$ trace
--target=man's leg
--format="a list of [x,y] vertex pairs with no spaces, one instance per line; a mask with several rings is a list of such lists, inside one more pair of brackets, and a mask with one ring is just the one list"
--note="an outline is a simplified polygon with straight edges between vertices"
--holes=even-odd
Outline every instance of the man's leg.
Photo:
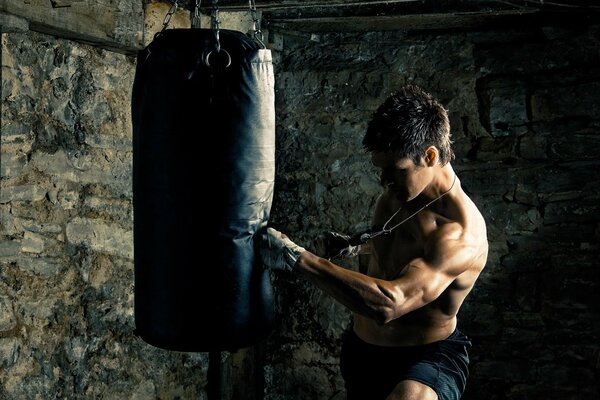
[[386,399],[387,400],[438,400],[438,397],[435,391],[430,387],[417,381],[409,380],[405,380],[398,383],[398,384]]

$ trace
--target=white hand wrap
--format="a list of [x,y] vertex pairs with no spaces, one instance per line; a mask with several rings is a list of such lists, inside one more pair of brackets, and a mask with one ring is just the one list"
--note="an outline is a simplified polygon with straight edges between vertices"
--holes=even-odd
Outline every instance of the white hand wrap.
[[300,254],[306,250],[292,241],[280,232],[272,228],[267,228],[266,231],[262,233],[260,250],[261,258],[265,267],[269,269],[292,270]]

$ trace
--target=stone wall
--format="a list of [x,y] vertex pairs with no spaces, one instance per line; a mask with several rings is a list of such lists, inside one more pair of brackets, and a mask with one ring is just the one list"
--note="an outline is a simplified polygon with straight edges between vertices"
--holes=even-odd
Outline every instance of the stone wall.
[[[581,399],[598,397],[600,354],[598,241],[600,234],[597,173],[600,162],[594,147],[599,143],[600,62],[599,27],[574,29],[554,28],[512,29],[473,33],[419,34],[389,33],[309,35],[290,32],[270,32],[276,57],[278,168],[272,223],[309,248],[318,233],[330,229],[352,233],[367,226],[379,188],[377,175],[359,144],[371,114],[388,94],[404,83],[417,83],[440,98],[450,111],[457,159],[454,164],[463,184],[487,218],[491,248],[488,265],[460,314],[460,326],[473,340],[471,377],[465,399]],[[69,41],[29,32],[2,34],[2,105],[0,205],[0,399],[70,398],[206,399],[208,354],[171,353],[148,346],[133,336],[133,313],[130,92],[134,71],[134,59]],[[224,385],[235,386],[228,394],[231,398],[300,399],[344,399],[344,390],[338,366],[340,336],[350,322],[350,314],[336,302],[291,273],[274,273],[278,324],[270,339],[250,351],[223,356]]]
[[133,286],[130,94],[135,66],[133,59],[76,43],[29,32],[2,34],[2,104],[0,218],[0,399],[12,400],[49,399],[100,399],[205,398],[207,355],[172,353],[151,347],[133,336]]
[[[600,54],[599,27],[571,29],[555,27],[488,31],[473,33],[424,34],[387,33],[307,35],[278,32],[271,40],[278,46],[277,95],[278,125],[278,174],[272,222],[301,244],[311,246],[313,237],[328,228],[351,233],[367,225],[378,191],[377,177],[360,145],[369,118],[383,99],[401,85],[414,82],[434,94],[449,108],[456,158],[454,164],[463,186],[485,215],[491,249],[487,266],[459,315],[460,328],[473,338],[471,377],[464,399],[580,399],[598,397],[600,372],[599,278],[600,196],[599,164],[600,122],[597,112],[600,101]],[[342,307],[297,277],[282,273],[276,277],[279,309],[278,329],[266,347],[266,391],[268,399],[343,398],[338,363],[340,336],[350,317]]]

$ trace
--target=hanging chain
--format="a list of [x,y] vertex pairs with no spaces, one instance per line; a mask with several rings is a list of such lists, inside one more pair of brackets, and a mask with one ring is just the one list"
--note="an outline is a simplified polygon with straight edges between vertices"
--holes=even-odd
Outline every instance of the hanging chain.
[[[215,48],[214,52],[218,54],[220,53],[220,60],[222,64],[221,68],[228,68],[231,64],[231,57],[228,51],[221,48],[220,37],[220,22],[219,15],[218,0],[212,0],[211,27],[215,37]],[[208,51],[204,57],[204,62],[206,66],[211,67],[211,63],[210,58],[214,51]]]
[[259,42],[260,45],[264,48],[266,48],[264,41],[263,34],[261,30],[261,21],[258,15],[257,9],[256,8],[256,4],[255,0],[249,0],[249,5],[252,18],[253,22],[253,33],[255,40]]
[[199,12],[201,4],[201,0],[195,0],[195,4],[190,14],[191,20],[191,28],[201,28],[201,25],[200,12]]
[[165,31],[167,28],[170,22],[171,18],[176,12],[178,8],[178,1],[180,0],[174,0],[174,1],[163,21],[163,26],[162,28],[161,33]]
[[455,184],[457,176],[455,173],[454,177],[451,185],[449,189],[442,193],[437,197],[429,202],[413,213],[398,223],[391,227],[388,226],[396,215],[404,208],[400,207],[385,223],[382,228],[379,232],[370,233],[370,238],[376,237],[382,234],[388,234],[412,218],[420,212],[435,202],[443,197],[451,191]]
[[404,209],[401,205],[384,224],[380,230],[374,231],[370,229],[363,233],[355,235],[351,238],[357,238],[358,240],[354,242],[348,241],[349,246],[342,248],[339,253],[327,259],[331,261],[346,256],[350,256],[352,257],[358,254],[358,247],[370,240],[379,236],[389,234],[394,230],[440,199],[450,192],[453,188],[457,179],[457,175],[455,174],[450,188],[405,218],[398,223],[391,227],[388,226],[396,216]]
[[218,0],[212,0],[211,28],[215,34],[216,46],[216,51],[218,54],[221,50],[220,39],[219,28],[220,30],[220,22],[219,15]]

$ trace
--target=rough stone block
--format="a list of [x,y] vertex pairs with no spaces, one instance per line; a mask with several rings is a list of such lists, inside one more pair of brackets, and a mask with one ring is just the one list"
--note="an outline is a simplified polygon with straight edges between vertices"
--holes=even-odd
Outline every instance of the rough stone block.
[[1,152],[0,173],[0,177],[7,178],[16,177],[22,174],[24,169],[27,164],[27,154],[31,149],[31,142],[25,142],[27,143],[7,144],[3,144],[0,147]]
[[533,345],[539,342],[541,335],[538,331],[534,330],[508,327],[504,327],[502,331],[502,335],[501,339],[502,343],[510,345],[519,346],[526,346]]
[[543,168],[538,169],[534,178],[537,185],[537,190],[541,198],[546,197],[555,193],[588,190],[592,187],[596,186],[598,179],[597,169],[598,163],[595,161],[583,161],[581,162],[570,162],[556,165],[548,165]]
[[595,380],[594,373],[591,368],[576,368],[558,364],[548,364],[540,367],[538,373],[538,382],[544,385],[556,386],[569,385],[574,385],[580,387],[585,387],[590,388],[594,386]]
[[535,90],[531,97],[531,108],[532,120],[552,120],[561,117],[573,117],[577,116],[590,117],[595,117],[597,111],[600,107],[600,78],[595,82],[575,83],[568,86],[561,85],[546,89],[541,89]]
[[592,149],[597,149],[600,145],[600,135],[571,135],[567,133],[559,137],[549,138],[549,158],[562,161],[592,159],[597,160],[597,153]]
[[500,333],[502,329],[502,325],[501,314],[499,310],[495,305],[489,304],[485,304],[480,302],[477,304],[465,304],[461,310],[459,318],[460,320],[460,329],[470,335],[479,337],[494,336]]
[[498,138],[482,137],[477,140],[476,157],[478,161],[486,162],[489,161],[505,160],[511,157],[515,157],[515,149],[516,141],[513,137],[507,138]]
[[325,333],[332,339],[339,338],[348,327],[351,320],[351,314],[348,309],[332,298],[320,290],[314,290],[311,299],[316,308],[316,312],[315,319],[319,322]]
[[19,339],[14,337],[0,337],[0,367],[5,368],[9,368],[15,364],[19,356],[19,347],[20,349]]
[[31,185],[9,186],[3,186],[3,187],[0,193],[0,203],[7,203],[13,201],[24,201],[33,202],[42,200],[46,195],[47,191],[43,187],[36,185],[29,184]]
[[122,222],[131,222],[133,217],[133,208],[131,200],[126,200],[94,196],[90,196],[85,198],[83,205],[86,215],[92,217],[110,218]]
[[67,224],[66,231],[67,239],[70,243],[77,244],[84,244],[89,245],[91,249],[102,253],[106,253],[132,259],[133,257],[133,232],[130,230],[126,230],[116,225],[110,225],[105,223],[101,220],[93,220],[76,217]]
[[537,74],[543,71],[561,70],[580,65],[598,65],[600,57],[598,50],[598,42],[592,33],[593,29],[587,30],[580,30],[575,28],[568,32],[566,31],[559,37],[540,40],[539,34],[529,31],[531,35],[524,35],[523,38],[509,43],[501,43],[497,45],[476,47],[474,53],[476,64],[482,73],[503,74]]
[[132,144],[131,137],[120,137],[113,135],[91,135],[85,137],[85,143],[93,147],[105,149],[110,149],[126,151],[132,151]]
[[519,155],[525,159],[530,160],[544,160],[548,158],[548,139],[545,137],[537,135],[527,135],[519,139],[518,150]]
[[[18,306],[17,311],[24,324],[31,326],[41,327],[46,326],[52,323],[55,317],[54,313],[56,307],[59,303],[59,299],[54,296],[47,296],[41,299],[32,299],[21,301]],[[43,341],[43,338],[35,338],[35,340]]]
[[535,206],[539,206],[540,202],[539,203],[539,198],[537,193],[531,185],[524,184],[518,183],[516,186],[514,193],[514,200],[518,203]]
[[484,108],[484,111],[481,116],[483,125],[486,126],[494,137],[498,137],[523,134],[527,131],[526,125],[529,120],[527,114],[527,88],[526,83],[517,79],[498,79],[484,82],[482,90],[479,93],[480,97],[480,101]]
[[53,154],[37,152],[33,154],[31,165],[44,172],[58,177],[63,180],[84,184],[96,183],[100,183],[112,188],[115,193],[123,193],[129,196],[131,195],[131,153],[119,154],[102,154],[94,153],[82,154],[77,157],[76,154],[68,154],[61,150]]
[[527,251],[519,252],[512,252],[502,258],[502,266],[506,268],[509,273],[538,272],[545,271],[550,268],[550,257],[542,249],[541,252],[533,253]]
[[25,253],[42,253],[44,250],[44,245],[45,241],[43,236],[30,232],[24,232],[24,237],[21,243],[21,251]]
[[8,331],[14,328],[16,324],[16,319],[14,315],[13,307],[12,303],[8,297],[2,296],[0,298],[0,332]]
[[0,242],[0,257],[5,258],[15,256],[19,253],[21,248],[21,244],[19,241],[6,239],[3,238]]
[[576,203],[570,202],[558,202],[545,205],[544,224],[554,224],[564,222],[578,222],[585,223],[589,221],[600,219],[600,206],[595,202],[589,202],[581,201]]
[[56,276],[59,271],[63,265],[63,261],[59,259],[50,257],[41,257],[37,258],[33,257],[21,257],[16,259],[18,267],[22,270],[33,274],[39,276],[46,278],[50,278]]
[[503,321],[506,326],[524,328],[542,328],[545,324],[542,317],[539,313],[523,312],[516,312],[512,311],[510,312],[506,311],[508,312],[503,312]]
[[537,273],[520,273],[516,280],[514,298],[518,306],[525,311],[531,311],[539,309],[540,299],[540,279]]

